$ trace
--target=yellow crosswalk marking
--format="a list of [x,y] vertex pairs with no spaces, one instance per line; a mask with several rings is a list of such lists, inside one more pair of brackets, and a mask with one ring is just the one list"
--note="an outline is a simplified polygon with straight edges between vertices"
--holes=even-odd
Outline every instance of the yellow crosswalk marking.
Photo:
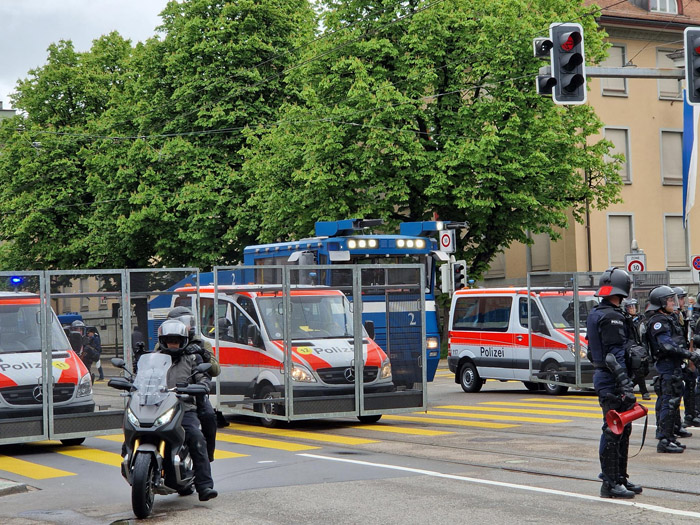
[[575,404],[590,405],[594,404],[599,407],[598,397],[579,397],[575,398],[567,397],[550,397],[523,398],[519,401],[545,402],[549,402],[557,404]]
[[453,434],[455,432],[444,431],[440,431],[424,429],[404,427],[389,425],[371,424],[373,425],[353,425],[352,428],[381,432],[402,434],[411,435],[434,436]]
[[512,415],[506,416],[477,413],[465,413],[441,411],[431,411],[427,411],[429,415],[449,416],[470,417],[480,419],[494,419],[502,421],[504,420],[511,421],[553,424],[570,422],[573,420],[568,419],[544,418]]
[[[519,408],[517,410],[517,414],[525,414],[548,415],[565,416],[598,419],[602,419],[602,413],[598,414],[593,414],[555,410],[546,410]],[[513,414],[514,410],[510,408],[506,408],[479,406],[471,406],[467,407],[459,405],[449,405],[436,407],[442,409],[478,411],[505,413]]]
[[0,470],[34,479],[45,479],[75,475],[75,473],[41,465],[27,461],[7,456],[0,455]]
[[67,447],[56,448],[54,452],[67,456],[83,460],[119,467],[123,459],[120,454],[82,446],[71,446]]
[[542,408],[554,408],[569,409],[587,411],[596,411],[602,413],[600,406],[576,405],[565,405],[541,403],[510,402],[488,401],[490,402],[485,402],[479,404],[481,405],[489,405],[508,406],[519,407]]
[[227,433],[219,432],[217,435],[217,440],[230,443],[266,448],[277,449],[291,451],[298,451],[318,449],[319,447],[286,442],[261,438],[255,438],[237,435],[232,435]]
[[391,415],[385,415],[382,417],[390,420],[429,423],[448,424],[456,426],[460,426],[495,429],[500,429],[516,427],[520,425],[515,424],[495,423],[472,421],[466,421],[457,419],[439,418]]
[[249,455],[247,454],[236,453],[219,449],[215,449],[214,457],[216,460],[223,459],[227,459],[245,457],[249,457]]
[[94,436],[100,439],[108,440],[109,441],[120,442],[120,443],[124,441],[124,435],[122,434],[109,434],[111,435]]
[[276,429],[271,429],[258,426],[231,423],[226,429],[236,430],[254,433],[308,440],[337,444],[356,445],[373,443],[377,440],[344,436],[321,434],[310,432],[292,430]]

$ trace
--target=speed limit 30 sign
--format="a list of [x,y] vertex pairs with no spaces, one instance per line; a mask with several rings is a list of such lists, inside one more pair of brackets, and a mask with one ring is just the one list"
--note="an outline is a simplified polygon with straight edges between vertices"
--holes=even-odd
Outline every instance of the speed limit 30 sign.
[[632,254],[626,254],[625,259],[626,264],[626,268],[629,273],[638,273],[646,271],[646,255],[643,253],[634,253]]
[[455,230],[444,230],[439,232],[439,250],[443,252],[450,253],[455,253]]

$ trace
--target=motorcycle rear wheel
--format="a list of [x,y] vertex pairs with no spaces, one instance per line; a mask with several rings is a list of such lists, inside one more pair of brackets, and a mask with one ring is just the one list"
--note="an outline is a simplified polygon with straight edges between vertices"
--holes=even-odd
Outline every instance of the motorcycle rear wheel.
[[132,509],[137,518],[141,519],[146,518],[151,514],[153,507],[155,497],[154,486],[155,467],[153,457],[149,454],[140,453],[136,456],[134,464],[132,483]]

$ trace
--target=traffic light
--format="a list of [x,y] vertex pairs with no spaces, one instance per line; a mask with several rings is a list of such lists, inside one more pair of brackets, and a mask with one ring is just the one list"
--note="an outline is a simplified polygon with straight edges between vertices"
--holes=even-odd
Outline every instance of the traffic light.
[[686,87],[688,103],[692,105],[700,104],[700,27],[687,27],[684,32],[684,45],[686,77]]
[[448,294],[452,292],[451,269],[449,264],[444,264],[440,266],[441,288],[441,292]]
[[576,23],[552,23],[550,27],[550,38],[553,44],[551,52],[551,65],[552,75],[555,80],[553,92],[553,100],[556,104],[569,105],[584,104],[587,98],[583,30],[581,25]]
[[456,261],[452,263],[453,275],[453,290],[457,291],[465,287],[464,281],[465,277],[464,273],[465,267],[465,261]]
[[[533,53],[535,57],[552,62],[551,61],[551,51],[553,44],[551,40],[547,38],[542,38],[541,37],[533,39]],[[551,95],[553,88],[556,84],[556,79],[550,74],[539,74],[536,78],[536,90],[539,95]]]

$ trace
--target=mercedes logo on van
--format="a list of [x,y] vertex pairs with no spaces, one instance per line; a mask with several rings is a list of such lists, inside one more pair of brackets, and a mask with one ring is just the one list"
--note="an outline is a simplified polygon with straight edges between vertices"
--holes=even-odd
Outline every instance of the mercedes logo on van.
[[39,403],[41,403],[43,398],[43,390],[41,385],[37,385],[33,390],[32,395],[35,400]]
[[348,383],[354,383],[355,379],[355,374],[354,367],[347,367],[344,373],[344,376]]

